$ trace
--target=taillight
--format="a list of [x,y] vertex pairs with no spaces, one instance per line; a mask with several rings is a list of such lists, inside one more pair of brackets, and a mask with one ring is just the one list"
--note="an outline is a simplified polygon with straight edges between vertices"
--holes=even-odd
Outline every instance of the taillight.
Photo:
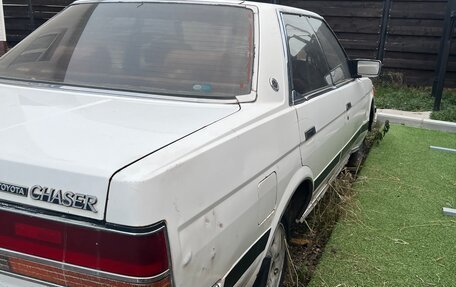
[[[171,286],[168,275],[170,266],[169,262],[166,235],[166,226],[162,224],[138,230],[117,230],[100,227],[94,227],[49,220],[16,213],[0,211],[0,248],[4,250],[5,256],[0,258],[0,269],[7,271],[66,286]],[[87,277],[90,282],[99,282],[95,285],[79,282]],[[125,285],[101,283],[107,280],[114,282],[124,282]],[[156,279],[166,278],[164,285],[157,285]],[[78,280],[70,280],[64,284],[60,281],[69,279],[73,278]],[[37,257],[40,260],[32,260],[30,255]]]

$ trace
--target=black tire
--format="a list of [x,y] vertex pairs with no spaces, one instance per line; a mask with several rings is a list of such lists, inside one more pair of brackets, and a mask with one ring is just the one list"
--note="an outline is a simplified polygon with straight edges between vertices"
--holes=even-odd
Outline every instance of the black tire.
[[375,117],[376,109],[374,101],[372,101],[370,113],[368,127],[368,131],[371,131],[372,129]]
[[363,142],[357,151],[351,154],[347,164],[347,167],[354,173],[358,171],[358,169],[361,165],[364,160],[366,153],[367,148],[365,142]]

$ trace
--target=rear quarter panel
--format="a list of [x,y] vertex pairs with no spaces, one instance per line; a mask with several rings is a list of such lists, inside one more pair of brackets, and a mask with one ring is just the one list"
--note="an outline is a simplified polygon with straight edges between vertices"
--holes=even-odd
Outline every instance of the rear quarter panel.
[[[211,286],[224,277],[248,249],[268,230],[274,230],[288,199],[283,196],[286,191],[291,195],[290,181],[302,167],[299,149],[299,133],[296,112],[288,103],[288,87],[285,55],[275,9],[260,9],[259,14],[260,46],[256,52],[259,59],[257,98],[255,102],[241,104],[240,111],[193,134],[135,163],[116,174],[111,180],[106,217],[106,221],[124,225],[143,226],[162,220],[166,220],[169,236],[173,273],[176,286]],[[267,194],[268,198],[277,198],[272,206],[266,203],[266,208],[272,208],[269,217],[259,219],[260,206],[258,187],[263,180],[273,173],[277,176],[276,189],[271,188],[277,195]],[[279,82],[279,91],[274,91],[268,83],[272,77]],[[244,276],[237,284],[246,284],[251,278]],[[257,265],[248,270],[253,275]],[[268,214],[267,210],[262,210],[261,214]]]
[[[109,197],[106,221],[127,225],[145,226],[163,219],[167,222],[175,279],[178,286],[210,286],[225,275],[228,270],[255,241],[270,228],[273,215],[258,225],[258,184],[273,172],[277,172],[277,198],[281,199],[281,191],[295,171],[301,166],[298,145],[297,123],[295,113],[288,109],[278,114],[273,114],[263,119],[254,120],[244,127],[229,132],[229,134],[164,166],[154,170],[154,161],[159,159],[165,153],[179,152],[179,148],[171,146],[117,174],[112,180]],[[260,110],[257,105],[243,108],[241,112],[210,127],[205,132],[219,128],[223,130],[239,117]],[[198,135],[179,144],[190,146],[193,140],[198,141]]]

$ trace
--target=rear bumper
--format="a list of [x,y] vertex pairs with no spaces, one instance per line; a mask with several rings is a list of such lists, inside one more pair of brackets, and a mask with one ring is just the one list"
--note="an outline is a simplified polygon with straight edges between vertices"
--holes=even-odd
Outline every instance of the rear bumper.
[[0,271],[0,287],[26,287],[24,286],[31,287],[58,287],[58,285],[51,284],[45,283],[40,283],[39,281],[35,280],[31,280],[27,278],[22,278],[21,276],[11,275],[13,274],[4,273]]

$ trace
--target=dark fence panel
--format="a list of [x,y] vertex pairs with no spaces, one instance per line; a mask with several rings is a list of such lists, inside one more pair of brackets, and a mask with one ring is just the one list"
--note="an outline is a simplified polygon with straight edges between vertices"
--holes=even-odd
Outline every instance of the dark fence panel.
[[[404,75],[404,80],[409,83],[423,85],[431,85],[434,79],[441,39],[443,31],[444,18],[448,3],[444,0],[438,1],[423,0],[419,1],[401,0],[393,0],[391,10],[389,23],[388,36],[385,48],[385,53],[384,64],[387,71],[400,73]],[[456,45],[453,45],[447,68],[446,79],[446,86],[452,87],[456,87]]]
[[375,58],[377,54],[377,50],[380,32],[383,7],[383,0],[359,1],[318,1],[296,0],[281,0],[280,4],[304,9],[318,13],[324,17],[337,35],[350,56],[356,58]]
[[[431,85],[434,77],[445,12],[447,8],[447,0],[337,0],[329,1],[307,0],[276,0],[279,4],[297,7],[316,12],[324,17],[335,31],[350,57],[355,58],[372,58],[383,57],[384,72],[396,72],[403,77],[404,82],[419,85]],[[3,0],[8,44],[12,47],[40,25],[52,17],[74,0]],[[446,77],[446,87],[456,87],[456,42],[451,48]],[[384,44],[380,43],[382,34],[382,22],[387,24]],[[385,8],[388,1],[391,5],[389,10]],[[385,48],[378,52],[379,47]]]
[[3,4],[8,45],[12,47],[24,38],[35,29],[59,12],[75,0],[3,0]]
[[[383,16],[383,9],[387,0],[371,1],[350,0],[330,1],[286,0],[281,0],[280,4],[301,8],[315,12],[323,16],[333,28],[350,57],[355,58],[377,58],[381,35],[381,24],[383,17],[387,17],[387,24],[383,55],[384,72],[393,72],[402,77],[404,82],[416,85],[431,85],[435,75],[436,63],[439,50],[440,40],[442,36],[445,12],[447,8],[448,0],[391,0],[390,10]],[[456,87],[456,42],[451,49],[446,76],[445,86]]]

